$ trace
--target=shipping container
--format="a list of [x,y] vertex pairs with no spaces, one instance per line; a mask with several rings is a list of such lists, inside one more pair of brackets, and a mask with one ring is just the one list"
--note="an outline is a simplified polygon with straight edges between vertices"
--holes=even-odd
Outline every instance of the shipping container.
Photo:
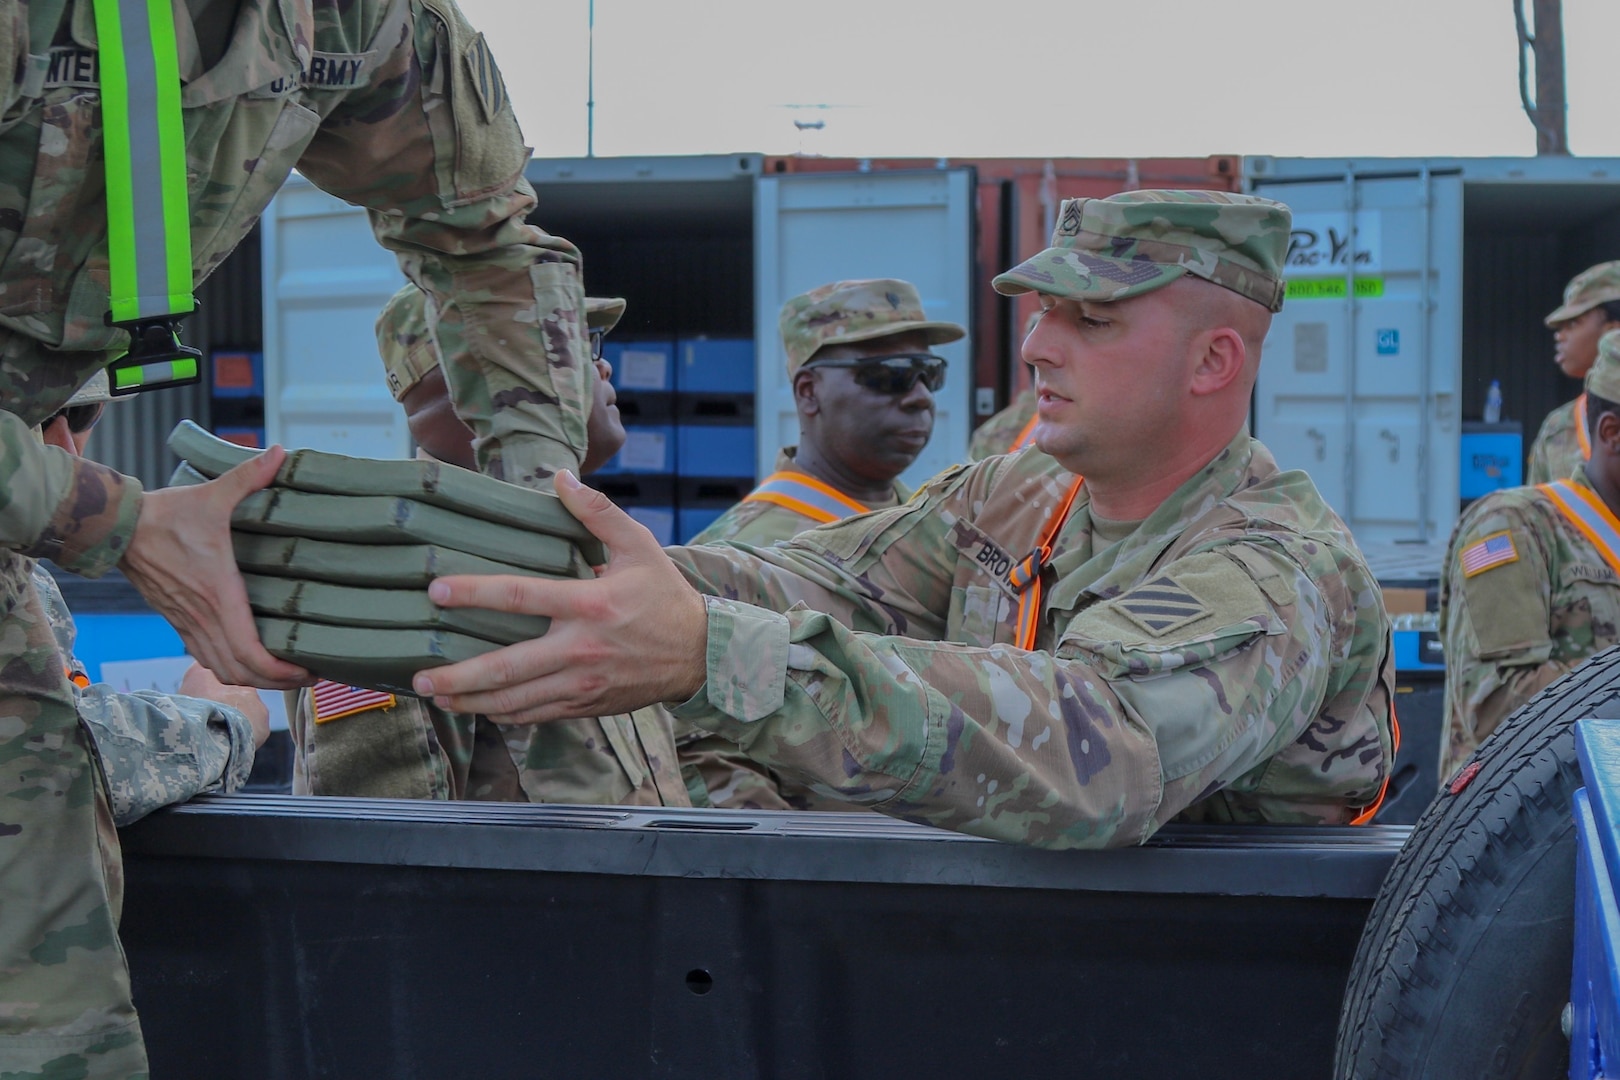
[[[971,427],[1003,405],[1025,379],[1017,358],[1023,320],[1033,301],[1002,298],[989,287],[991,276],[1045,246],[1060,199],[1151,186],[1235,188],[1240,182],[1237,158],[1148,160],[1016,159],[872,160],[738,156],[534,159],[527,174],[539,197],[534,222],[577,243],[584,255],[588,292],[627,297],[630,309],[610,340],[634,354],[675,349],[669,387],[618,382],[622,398],[650,415],[670,411],[676,432],[669,469],[685,474],[678,450],[686,446],[693,476],[747,482],[771,471],[778,448],[796,441],[796,417],[777,330],[777,312],[786,298],[823,282],[850,277],[902,277],[918,285],[930,317],[955,320],[970,328],[967,341],[938,347],[951,363],[947,385],[938,396],[935,438],[905,478],[913,484],[964,458]],[[407,453],[409,437],[382,386],[371,333],[375,314],[402,279],[393,258],[372,240],[364,214],[294,176],[265,216],[265,433],[270,440],[387,457]],[[749,412],[721,399],[729,392],[753,397]],[[711,483],[700,507],[711,517],[719,486]],[[734,447],[751,438],[751,460],[739,461]],[[644,442],[668,433],[661,419]],[[716,453],[735,465],[717,471]]]
[[[1553,365],[1552,333],[1542,324],[1570,278],[1591,264],[1620,257],[1620,160],[1568,158],[1504,159],[1283,159],[1256,157],[1243,161],[1248,190],[1289,203],[1294,212],[1287,301],[1268,336],[1255,399],[1254,429],[1284,466],[1305,469],[1369,552],[1384,559],[1398,543],[1410,577],[1432,577],[1439,569],[1445,543],[1464,502],[1490,488],[1517,485],[1528,448],[1546,414],[1581,391]],[[1495,379],[1503,392],[1502,424],[1480,427],[1487,389]]]

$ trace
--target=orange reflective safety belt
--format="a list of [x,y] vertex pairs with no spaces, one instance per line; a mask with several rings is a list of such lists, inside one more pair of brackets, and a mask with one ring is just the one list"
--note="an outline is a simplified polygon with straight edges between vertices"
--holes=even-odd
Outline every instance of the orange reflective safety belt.
[[1034,431],[1039,419],[1038,411],[1029,420],[1009,447],[1007,453],[1013,453],[1033,444]]
[[1033,650],[1035,646],[1042,596],[1041,574],[1052,554],[1052,545],[1066,520],[1083,483],[1083,478],[1076,475],[1065,496],[1047,522],[1034,549],[1008,572],[1008,582],[1020,592],[1017,622],[1016,646],[1025,650]]
[[1373,803],[1364,808],[1358,815],[1351,820],[1350,825],[1362,825],[1370,823],[1376,815],[1385,800],[1390,778],[1400,750],[1401,735],[1393,699],[1390,703],[1390,714],[1393,748],[1391,762],[1382,783],[1378,794]]
[[70,665],[64,665],[64,674],[72,685],[79,689],[84,689],[93,684],[86,673]]
[[1587,394],[1583,392],[1576,400],[1574,413],[1575,427],[1583,461],[1590,461],[1592,450],[1588,427],[1587,404]]
[[869,512],[870,508],[817,479],[804,473],[775,472],[745,497],[743,501],[767,502],[784,507],[821,524],[839,521],[852,516]]
[[1575,484],[1567,479],[1537,486],[1572,525],[1586,537],[1609,567],[1620,574],[1620,522],[1595,490]]

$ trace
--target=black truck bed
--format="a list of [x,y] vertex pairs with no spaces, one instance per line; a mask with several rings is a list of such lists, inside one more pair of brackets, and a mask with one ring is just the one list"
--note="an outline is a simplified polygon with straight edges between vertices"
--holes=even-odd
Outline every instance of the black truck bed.
[[1170,828],[1141,850],[1045,853],[869,816],[394,802],[241,795],[209,798],[159,814],[123,832],[128,879],[123,931],[155,1077],[311,1078],[598,1077],[814,1078],[1020,1076],[1327,1077],[1339,1002],[1362,923],[1407,828]]

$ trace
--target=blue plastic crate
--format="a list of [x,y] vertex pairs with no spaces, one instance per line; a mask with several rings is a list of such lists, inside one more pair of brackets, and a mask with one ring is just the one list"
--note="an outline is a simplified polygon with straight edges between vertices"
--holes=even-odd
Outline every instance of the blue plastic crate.
[[603,358],[611,364],[613,370],[611,382],[619,390],[652,393],[672,393],[675,388],[675,344],[664,341],[614,341],[610,339],[603,343]]
[[755,345],[752,339],[697,338],[678,341],[675,389],[682,392],[733,393],[753,393],[756,388],[756,368]]
[[262,398],[264,394],[263,359],[261,352],[237,351],[219,351],[211,354],[211,395],[216,398]]
[[678,543],[685,544],[720,517],[727,511],[722,508],[681,508],[678,513]]
[[663,506],[633,506],[626,509],[626,513],[633,519],[647,527],[661,545],[668,546],[675,543],[677,516],[673,507]]
[[1522,436],[1516,431],[1506,432],[1464,432],[1461,436],[1460,496],[1465,499],[1478,498],[1497,490],[1522,485],[1524,472]]
[[1394,635],[1395,664],[1397,672],[1420,671],[1444,671],[1445,667],[1438,634],[1431,630],[1395,630]]
[[101,665],[110,661],[142,660],[185,656],[186,650],[181,638],[168,622],[157,614],[111,614],[77,613],[74,620],[77,631],[74,653],[93,681],[102,681]]
[[677,441],[674,425],[654,425],[650,426],[626,425],[626,444],[599,472],[605,475],[624,473],[668,474],[674,472]]
[[681,476],[752,477],[755,471],[755,428],[751,425],[681,425],[677,430],[677,452]]

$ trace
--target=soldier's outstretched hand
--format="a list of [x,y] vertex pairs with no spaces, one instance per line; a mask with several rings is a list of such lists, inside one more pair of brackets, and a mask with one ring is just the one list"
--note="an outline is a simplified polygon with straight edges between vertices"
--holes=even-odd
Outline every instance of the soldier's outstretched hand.
[[700,690],[706,675],[707,610],[704,601],[664,553],[651,533],[603,496],[566,471],[557,474],[555,488],[566,507],[610,549],[609,563],[596,579],[563,581],[505,576],[455,576],[438,579],[430,586],[429,597],[443,607],[472,607],[550,617],[552,625],[544,637],[510,646],[455,664],[418,673],[413,688],[453,711],[486,714],[498,723],[525,723],[622,713],[654,702],[685,700]]
[[278,446],[207,483],[146,492],[130,545],[119,567],[153,607],[177,629],[191,655],[227,684],[285,690],[315,681],[304,669],[273,657],[261,644],[249,606],[245,587],[235,561],[230,535],[231,512],[244,497],[269,485],[286,455]]

